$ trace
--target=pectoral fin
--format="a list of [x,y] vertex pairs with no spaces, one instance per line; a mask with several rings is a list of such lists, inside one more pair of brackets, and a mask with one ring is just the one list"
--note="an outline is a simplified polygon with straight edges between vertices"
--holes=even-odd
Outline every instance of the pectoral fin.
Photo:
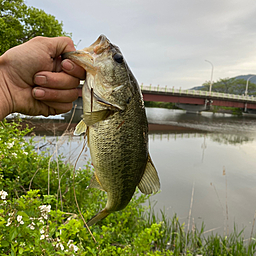
[[94,171],[93,177],[91,179],[90,184],[88,188],[96,188],[100,190],[105,191],[102,187],[100,182],[95,172]]
[[106,106],[116,109],[121,110],[125,110],[125,106],[116,104],[109,102],[106,100],[100,97],[96,94],[94,92],[94,97],[97,101],[98,103],[103,105]]
[[138,186],[141,192],[145,194],[149,194],[157,192],[160,188],[160,183],[158,175],[156,170],[149,155],[148,154],[148,159],[147,164],[145,169],[144,174]]
[[76,135],[81,135],[81,134],[86,132],[87,130],[87,125],[85,124],[83,120],[81,120],[76,126],[75,130],[73,134]]
[[83,122],[88,126],[92,125],[100,121],[102,121],[106,119],[112,114],[113,114],[113,111],[108,109],[106,109],[102,110],[93,112],[85,112],[83,115]]

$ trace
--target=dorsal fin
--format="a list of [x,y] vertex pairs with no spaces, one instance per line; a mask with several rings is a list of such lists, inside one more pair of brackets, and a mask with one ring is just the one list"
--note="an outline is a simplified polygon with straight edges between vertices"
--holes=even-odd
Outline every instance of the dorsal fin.
[[154,165],[150,157],[150,155],[148,155],[148,159],[146,167],[142,178],[138,186],[138,187],[142,193],[147,194],[149,194],[157,192],[160,188],[160,183],[158,175]]

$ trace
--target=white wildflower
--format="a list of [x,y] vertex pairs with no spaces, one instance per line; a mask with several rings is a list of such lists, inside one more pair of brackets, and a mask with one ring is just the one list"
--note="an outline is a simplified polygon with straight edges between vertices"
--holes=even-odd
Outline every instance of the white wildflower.
[[6,197],[8,194],[6,191],[2,190],[0,192],[1,199],[4,200],[6,199]]
[[8,144],[4,143],[6,144],[8,149],[11,149],[13,147],[14,143],[14,141],[11,143],[6,143]]
[[41,240],[45,239],[45,235],[41,235],[40,237],[40,241]]
[[22,221],[19,223],[23,225],[24,223],[24,221]]
[[11,219],[12,218],[8,218],[6,226],[10,226],[12,222]]
[[69,240],[67,244],[68,248],[69,246],[73,241],[74,240]]
[[46,219],[48,218],[48,215],[46,215],[50,212],[51,208],[51,205],[46,206],[48,205],[41,205],[43,206],[39,206],[39,208],[41,212],[43,218]]
[[35,225],[33,221],[32,223],[27,226],[32,230],[36,229],[35,228],[34,225]]
[[76,245],[72,244],[70,244],[69,247],[69,249],[71,249],[75,251],[76,253],[78,251],[78,247]]
[[20,215],[17,216],[17,221],[20,222],[22,221],[22,216]]
[[51,209],[51,205],[46,206],[48,205],[41,205],[43,206],[39,206],[40,211],[43,212],[49,213]]
[[16,153],[12,153],[12,154],[16,159],[17,155]]
[[28,152],[24,151],[23,150],[23,154],[28,155]]
[[14,214],[14,212],[12,212],[8,213],[9,216],[13,216]]
[[42,228],[40,231],[41,234],[44,234],[45,232]]
[[57,243],[56,246],[56,248],[60,247],[63,252],[64,249],[64,245],[63,247],[62,243]]

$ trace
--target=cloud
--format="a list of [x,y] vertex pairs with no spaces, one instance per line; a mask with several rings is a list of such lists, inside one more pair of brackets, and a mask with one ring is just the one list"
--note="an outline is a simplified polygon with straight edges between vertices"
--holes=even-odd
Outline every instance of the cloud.
[[96,1],[61,0],[56,1],[44,0],[27,0],[27,4],[40,8],[53,15],[59,20],[63,21],[65,31],[72,32],[75,44],[80,40],[79,48],[83,48],[94,42],[99,35],[103,33],[114,43],[120,47],[136,77],[141,82],[187,88],[200,85],[210,78],[211,66],[203,60],[207,59],[214,64],[214,80],[227,77],[251,73],[255,73],[256,37],[255,22],[256,1],[250,0],[211,0],[207,1],[199,0],[160,0],[156,1],[148,0],[112,0],[106,1],[100,0]]

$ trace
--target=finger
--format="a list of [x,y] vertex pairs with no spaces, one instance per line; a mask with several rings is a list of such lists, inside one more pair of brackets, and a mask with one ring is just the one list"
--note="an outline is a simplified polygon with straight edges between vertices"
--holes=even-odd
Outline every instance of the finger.
[[55,55],[51,57],[57,57],[61,55],[62,53],[71,51],[75,51],[74,43],[73,42],[71,38],[67,37],[53,37],[55,38],[50,38],[50,39],[55,46],[56,46],[54,54]]
[[78,91],[77,89],[61,90],[52,89],[40,87],[36,87],[32,89],[32,94],[35,99],[42,101],[52,102],[61,103],[71,103],[77,99],[78,97]]
[[67,73],[73,76],[80,78],[82,80],[86,79],[85,78],[85,70],[81,67],[75,64],[75,63],[68,59],[66,59],[61,62],[62,69]]
[[65,113],[71,110],[73,106],[73,104],[71,103],[64,103],[48,102],[44,102],[44,104],[48,106],[47,112],[49,113],[46,113],[47,117],[49,115],[53,115]]
[[64,72],[55,73],[53,72],[46,71],[42,71],[37,73],[36,74],[34,77],[34,84],[41,86],[39,87],[47,88],[51,88],[59,90],[73,89],[77,87],[80,83],[80,79],[72,76]]
[[[73,106],[73,104],[71,103],[63,103],[51,102],[41,101],[37,101],[35,107],[35,112],[31,112],[28,114],[33,116],[37,115],[41,115],[46,116],[60,114],[65,113],[71,110]],[[23,114],[27,114],[27,111],[26,113]]]

